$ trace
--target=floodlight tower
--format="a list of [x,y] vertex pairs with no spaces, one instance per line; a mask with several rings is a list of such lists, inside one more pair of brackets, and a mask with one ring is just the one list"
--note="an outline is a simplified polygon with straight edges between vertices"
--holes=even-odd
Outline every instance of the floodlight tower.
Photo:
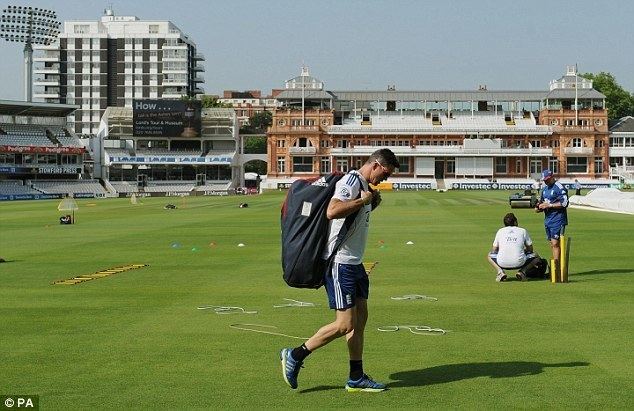
[[25,76],[24,80],[25,100],[29,103],[32,99],[32,72],[33,54],[32,43],[38,44],[49,45],[54,42],[60,33],[60,24],[54,11],[38,8],[23,6],[9,6],[3,10],[0,25],[0,37],[8,41],[20,42],[25,43],[24,50],[24,64]]

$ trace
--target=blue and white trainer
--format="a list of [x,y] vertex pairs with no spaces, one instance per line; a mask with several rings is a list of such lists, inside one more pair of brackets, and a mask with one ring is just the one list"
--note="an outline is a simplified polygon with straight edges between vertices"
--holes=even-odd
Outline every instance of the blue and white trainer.
[[292,389],[296,389],[298,387],[297,378],[300,370],[303,366],[303,362],[294,359],[291,354],[293,348],[285,348],[280,351],[280,358],[282,367],[282,371],[283,377],[285,381]]
[[379,392],[387,390],[387,385],[375,381],[369,376],[365,374],[358,381],[350,380],[346,383],[345,388],[348,392]]

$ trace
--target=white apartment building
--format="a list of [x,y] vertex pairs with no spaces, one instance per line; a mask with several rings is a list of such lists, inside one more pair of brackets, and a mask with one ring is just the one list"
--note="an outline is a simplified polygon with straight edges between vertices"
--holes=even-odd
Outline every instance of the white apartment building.
[[134,16],[116,16],[112,10],[106,10],[100,21],[67,21],[57,41],[49,46],[39,45],[35,47],[33,86],[35,101],[76,105],[80,107],[68,119],[69,128],[82,137],[88,137],[97,133],[101,117],[108,106],[131,107],[134,99],[178,99],[182,96],[192,96],[205,92],[199,85],[205,81],[202,76],[204,56],[197,52],[195,43],[170,21],[144,21]]

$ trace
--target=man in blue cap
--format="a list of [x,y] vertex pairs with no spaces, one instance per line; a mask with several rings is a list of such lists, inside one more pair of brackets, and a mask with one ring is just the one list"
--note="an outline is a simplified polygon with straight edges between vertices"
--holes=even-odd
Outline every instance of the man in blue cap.
[[567,223],[567,216],[568,196],[566,188],[560,183],[556,181],[553,172],[547,169],[543,171],[541,180],[544,182],[545,186],[541,192],[540,199],[535,208],[535,212],[544,212],[545,216],[544,222],[547,239],[550,243],[553,257],[556,266],[554,268],[558,270],[560,266],[559,262],[560,256],[560,237],[564,234]]

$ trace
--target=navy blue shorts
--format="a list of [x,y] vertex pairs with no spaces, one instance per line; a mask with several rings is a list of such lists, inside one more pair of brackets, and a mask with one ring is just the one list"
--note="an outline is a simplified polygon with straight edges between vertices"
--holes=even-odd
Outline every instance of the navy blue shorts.
[[368,299],[369,293],[369,279],[363,264],[354,265],[342,264],[334,262],[330,271],[325,277],[325,287],[327,292],[330,308],[340,310],[346,309],[354,306],[357,298]]
[[565,225],[547,225],[545,226],[546,236],[548,241],[553,240],[551,239],[559,240],[562,235],[564,235],[565,231]]

